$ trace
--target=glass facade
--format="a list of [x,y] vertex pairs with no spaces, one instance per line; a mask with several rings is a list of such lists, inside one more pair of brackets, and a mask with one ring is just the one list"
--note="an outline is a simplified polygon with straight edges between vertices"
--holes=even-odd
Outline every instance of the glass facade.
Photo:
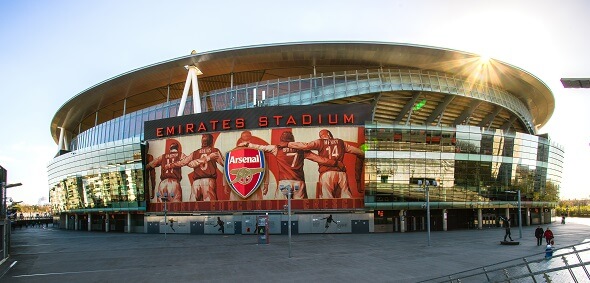
[[493,207],[495,201],[515,200],[514,191],[521,190],[522,201],[539,202],[553,202],[557,200],[557,192],[560,187],[563,158],[563,149],[545,137],[516,133],[507,133],[501,130],[487,130],[474,126],[440,127],[412,126],[397,126],[373,124],[366,126],[366,145],[365,178],[367,182],[366,192],[367,202],[425,202],[424,186],[419,185],[419,181],[437,182],[437,186],[430,187],[430,200],[436,202],[446,202],[439,207],[471,207],[484,205]]
[[109,142],[60,155],[48,166],[50,189],[50,196],[52,207],[55,213],[80,210],[136,210],[145,209],[143,173],[141,158],[141,151],[139,137],[113,142]]
[[[109,142],[124,141],[130,139],[138,143],[143,138],[143,126],[145,121],[154,120],[171,117],[176,115],[179,104],[179,99],[173,102],[160,104],[113,119],[89,129],[77,135],[72,141],[70,147],[71,150],[76,150],[104,144]],[[187,108],[193,105],[189,102]]]

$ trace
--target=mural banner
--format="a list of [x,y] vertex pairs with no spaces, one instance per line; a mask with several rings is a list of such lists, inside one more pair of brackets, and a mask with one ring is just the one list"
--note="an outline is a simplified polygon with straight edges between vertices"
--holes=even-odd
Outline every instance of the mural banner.
[[364,128],[357,126],[310,127],[289,127],[236,131],[225,131],[181,136],[148,141],[145,159],[147,175],[146,185],[149,202],[148,211],[162,211],[166,200],[168,211],[232,211],[283,210],[287,202],[287,192],[292,191],[292,208],[298,210],[335,209],[364,209],[364,176],[363,171],[364,153],[361,146],[364,141]]

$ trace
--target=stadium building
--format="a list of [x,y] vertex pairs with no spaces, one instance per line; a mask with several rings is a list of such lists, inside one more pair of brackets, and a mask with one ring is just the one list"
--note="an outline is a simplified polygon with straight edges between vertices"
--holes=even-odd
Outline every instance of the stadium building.
[[54,115],[50,129],[59,151],[48,167],[50,198],[56,223],[63,229],[149,233],[250,234],[257,232],[257,216],[268,216],[270,234],[287,233],[287,205],[291,202],[293,233],[346,233],[395,232],[481,228],[500,225],[502,218],[524,225],[548,223],[556,205],[563,163],[563,148],[538,131],[552,117],[555,101],[551,90],[532,74],[503,62],[460,51],[417,45],[375,42],[302,42],[241,47],[198,53],[139,68],[94,85],[71,98]]

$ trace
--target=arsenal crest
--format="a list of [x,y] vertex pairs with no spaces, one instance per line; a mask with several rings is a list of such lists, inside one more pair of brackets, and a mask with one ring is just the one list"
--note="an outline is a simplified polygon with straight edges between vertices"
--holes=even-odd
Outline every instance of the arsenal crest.
[[243,198],[247,198],[255,192],[261,184],[264,177],[266,163],[264,159],[264,153],[259,150],[248,148],[237,148],[226,153],[224,172],[227,181],[233,191]]

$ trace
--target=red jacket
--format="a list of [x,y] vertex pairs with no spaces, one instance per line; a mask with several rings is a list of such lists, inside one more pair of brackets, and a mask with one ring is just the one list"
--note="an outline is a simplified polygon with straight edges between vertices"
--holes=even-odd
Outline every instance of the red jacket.
[[553,234],[551,230],[547,229],[544,233],[544,237],[549,240],[549,239],[553,239],[554,238]]

